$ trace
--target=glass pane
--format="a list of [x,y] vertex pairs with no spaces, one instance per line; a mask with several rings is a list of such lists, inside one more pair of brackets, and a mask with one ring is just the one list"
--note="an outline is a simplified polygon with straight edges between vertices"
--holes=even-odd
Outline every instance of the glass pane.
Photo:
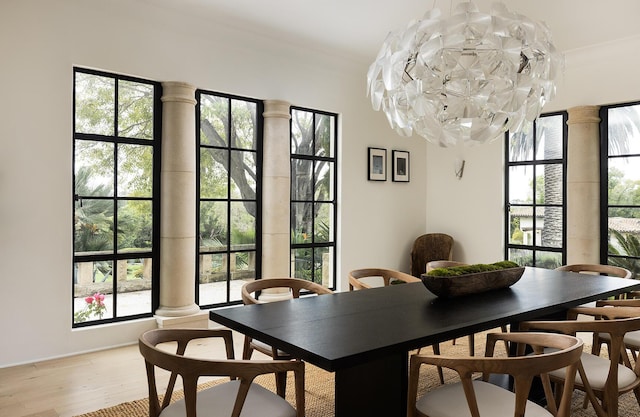
[[638,208],[609,208],[608,227],[608,254],[618,256],[627,256],[640,257],[640,207]]
[[110,295],[112,291],[113,275],[113,263],[110,261],[101,261],[97,262],[79,262],[74,264],[74,298],[73,302],[74,318],[74,323],[78,323],[103,319],[112,318],[113,316],[112,303],[113,299]]
[[113,247],[113,238],[114,204],[113,200],[90,200],[84,199],[75,203],[74,224],[74,251],[75,255],[98,254],[112,253]]
[[640,154],[640,105],[628,106],[612,108],[608,109],[608,154],[611,156],[619,155],[636,154]]
[[309,280],[312,280],[313,252],[313,248],[300,248],[298,249],[293,249],[292,252],[292,269],[291,267],[293,277],[298,278]]
[[532,246],[540,243],[540,235],[544,222],[544,217],[543,215],[545,208],[539,207],[535,208],[536,215],[535,222],[533,216],[534,206],[512,206],[510,209],[510,244],[528,245]]
[[334,198],[334,187],[335,164],[331,162],[321,161],[316,161],[315,164],[316,179],[315,190],[315,201],[332,201]]
[[224,199],[228,198],[228,173],[226,167],[228,164],[228,151],[223,149],[200,148],[200,198],[213,198]]
[[563,264],[562,259],[562,254],[558,252],[538,251],[536,253],[536,261],[535,266],[537,267],[549,269],[555,269]]
[[200,252],[226,250],[228,241],[227,212],[227,202],[213,202],[205,201],[200,203],[200,214],[199,237]]
[[539,204],[557,204],[561,205],[563,201],[563,169],[562,164],[545,164],[536,166],[536,202]]
[[228,146],[229,116],[229,99],[222,97],[212,95],[202,94],[200,105],[200,144],[207,145],[227,147]]
[[640,157],[617,157],[615,158],[609,158],[608,177],[608,197],[609,205],[640,205]]
[[154,89],[152,85],[129,81],[120,80],[118,84],[118,136],[143,139],[153,139],[153,117]]
[[152,245],[153,217],[152,212],[152,201],[145,201],[135,200],[127,201],[120,200],[118,203],[118,225],[117,230],[118,252],[121,253],[136,251],[152,250]]
[[[509,244],[523,245],[532,243],[532,240],[529,235],[525,235],[523,228],[528,232],[532,229],[532,217],[533,207],[529,206],[511,206],[509,210],[510,221],[509,234]],[[529,243],[524,242],[531,240]]]
[[624,207],[616,208],[610,207],[608,211],[608,224],[609,232],[614,231],[618,231],[624,233],[630,233],[640,235],[640,207]]
[[292,232],[292,244],[312,243],[312,230],[313,208],[313,203],[292,203],[291,206]]
[[514,132],[516,133],[509,132],[509,162],[533,161],[533,142],[534,138],[533,133],[533,123],[526,123],[520,132]]
[[80,140],[76,140],[74,160],[75,164],[75,193],[80,196],[113,196],[114,190],[114,145],[111,143]]
[[326,287],[330,288],[334,286],[333,265],[334,254],[333,251],[333,247],[321,247],[315,249],[314,266],[315,264],[314,278],[314,282],[318,283]]
[[509,167],[509,203],[533,203],[533,180],[534,170],[532,165],[525,165],[523,166],[515,166]]
[[236,148],[253,150],[257,149],[257,136],[256,125],[257,127],[256,103],[252,102],[235,99],[231,101],[231,114],[233,126],[232,132],[232,143],[231,147]]
[[233,249],[238,250],[255,249],[256,239],[256,222],[255,218],[256,214],[256,202],[231,202],[231,244]]
[[291,199],[296,200],[311,201],[313,198],[313,169],[314,165],[313,161],[293,158],[291,160]]
[[118,290],[117,305],[117,316],[121,317],[133,315],[151,313],[152,311],[151,299],[152,267],[152,262],[151,258],[137,258],[139,259],[117,260],[117,286]]
[[314,155],[314,146],[313,142],[314,136],[313,113],[296,109],[292,109],[291,114],[292,118],[291,119],[291,155]]
[[556,115],[554,116],[544,116],[539,118],[536,123],[536,132],[537,138],[536,143],[537,147],[536,152],[536,160],[563,159],[563,131],[564,133],[563,119],[563,115]]
[[249,199],[254,200],[256,197],[256,161],[257,153],[253,152],[231,151],[231,175],[232,179],[231,188],[231,198],[240,199]]
[[220,253],[216,254],[203,254],[199,256],[199,305],[206,305],[222,303],[227,302],[227,287],[226,283],[227,279],[228,257],[227,253]]
[[640,260],[636,259],[640,257],[640,207],[638,208],[609,208],[608,229],[608,254],[614,256],[609,256],[608,263],[616,266],[620,266],[629,270],[633,273],[636,278],[640,278]]
[[138,197],[152,197],[153,191],[153,148],[150,146],[118,144],[118,196],[123,197],[133,196]]
[[247,252],[232,252],[230,255],[233,260],[231,267],[230,297],[229,302],[238,301],[242,300],[241,293],[241,289],[244,283],[248,281],[252,281],[256,279],[256,252],[251,251]]
[[333,204],[327,203],[320,204],[316,203],[315,206],[316,213],[315,214],[315,221],[314,225],[315,229],[315,238],[314,243],[318,243],[331,242],[333,238]]
[[515,262],[521,266],[533,266],[533,250],[527,250],[523,249],[509,248],[508,260]]
[[540,240],[536,239],[536,245],[557,248],[562,248],[563,224],[563,211],[562,207],[544,207],[538,213],[536,221],[536,236],[540,236]]
[[334,135],[335,129],[335,117],[327,115],[317,114],[316,117],[316,132],[315,151],[315,155],[321,157],[335,157],[334,150],[335,139]]
[[622,267],[632,272],[632,279],[640,279],[640,259],[636,259],[623,257],[613,257],[609,256],[607,261],[609,265],[612,265]]
[[114,126],[115,114],[115,79],[79,72],[75,72],[75,131],[79,133],[95,134],[113,136],[115,132]]

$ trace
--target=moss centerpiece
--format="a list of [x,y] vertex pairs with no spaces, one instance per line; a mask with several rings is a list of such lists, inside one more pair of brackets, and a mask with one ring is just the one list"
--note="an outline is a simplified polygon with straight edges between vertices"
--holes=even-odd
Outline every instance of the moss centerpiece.
[[491,264],[478,264],[440,268],[436,268],[421,276],[422,281],[426,288],[434,294],[440,297],[447,298],[479,293],[492,290],[509,287],[518,281],[521,277],[525,268],[511,261],[502,261]]

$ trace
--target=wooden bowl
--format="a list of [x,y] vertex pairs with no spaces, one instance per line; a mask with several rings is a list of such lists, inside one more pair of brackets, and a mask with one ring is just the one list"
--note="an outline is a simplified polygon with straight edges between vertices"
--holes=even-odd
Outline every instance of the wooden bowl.
[[425,287],[431,292],[439,297],[447,298],[479,293],[508,287],[516,283],[522,277],[525,267],[517,267],[515,268],[509,268],[496,271],[481,272],[449,277],[437,276],[431,276],[426,274],[422,274],[421,279]]

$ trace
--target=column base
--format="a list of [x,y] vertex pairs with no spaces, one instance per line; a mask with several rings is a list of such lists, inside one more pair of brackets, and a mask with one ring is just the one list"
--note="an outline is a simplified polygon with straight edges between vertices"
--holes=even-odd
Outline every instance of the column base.
[[154,316],[158,325],[158,328],[190,328],[205,329],[209,327],[209,315],[207,311],[201,311],[199,313],[187,316],[177,317],[157,316],[159,315]]
[[199,306],[192,304],[194,305],[176,308],[168,307],[161,307],[156,311],[154,316],[158,324],[159,328],[208,328],[208,312],[200,310]]

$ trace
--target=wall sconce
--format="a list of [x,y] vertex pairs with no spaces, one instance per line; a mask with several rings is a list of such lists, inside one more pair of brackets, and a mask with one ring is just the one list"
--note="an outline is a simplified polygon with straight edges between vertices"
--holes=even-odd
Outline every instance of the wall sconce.
[[457,159],[455,163],[455,173],[456,177],[460,180],[462,178],[464,171],[465,164],[465,160],[461,159]]

